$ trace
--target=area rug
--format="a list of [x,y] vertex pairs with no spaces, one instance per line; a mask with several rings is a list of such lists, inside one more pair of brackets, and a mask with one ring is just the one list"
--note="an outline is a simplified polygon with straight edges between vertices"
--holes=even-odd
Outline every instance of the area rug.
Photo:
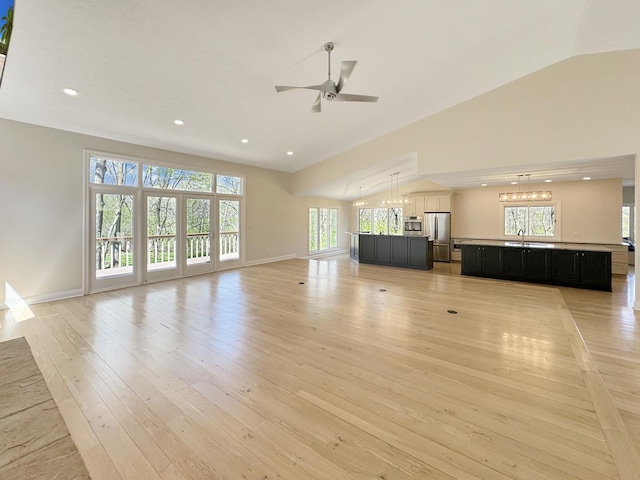
[[52,397],[41,373],[32,355],[30,347],[25,338],[19,338],[0,343],[0,479],[35,479],[80,480],[91,478]]

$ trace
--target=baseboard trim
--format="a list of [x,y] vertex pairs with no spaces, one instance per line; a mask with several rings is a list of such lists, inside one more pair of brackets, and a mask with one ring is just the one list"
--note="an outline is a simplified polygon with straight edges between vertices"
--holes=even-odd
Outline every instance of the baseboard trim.
[[275,262],[292,259],[297,258],[297,254],[292,254],[276,257],[272,257],[268,258],[244,262],[246,267]]
[[66,299],[74,297],[83,296],[85,293],[83,289],[77,289],[66,291],[43,295],[39,295],[12,300],[0,302],[0,310],[4,310],[19,306],[30,305]]
[[347,249],[340,249],[336,250],[332,250],[327,252],[325,252],[318,254],[312,255],[305,257],[301,257],[304,259],[319,259],[338,255],[349,254],[349,250]]

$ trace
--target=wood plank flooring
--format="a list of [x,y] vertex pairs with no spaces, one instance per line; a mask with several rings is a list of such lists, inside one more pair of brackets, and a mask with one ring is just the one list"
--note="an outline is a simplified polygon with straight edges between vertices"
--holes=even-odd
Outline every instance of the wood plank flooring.
[[292,260],[32,306],[30,312],[1,311],[0,340],[25,336],[93,479],[457,479],[637,479],[640,436],[640,327],[626,294],[634,279],[615,278],[613,293],[583,291],[459,276],[459,265],[438,264],[429,272],[356,264],[344,256],[322,260]]

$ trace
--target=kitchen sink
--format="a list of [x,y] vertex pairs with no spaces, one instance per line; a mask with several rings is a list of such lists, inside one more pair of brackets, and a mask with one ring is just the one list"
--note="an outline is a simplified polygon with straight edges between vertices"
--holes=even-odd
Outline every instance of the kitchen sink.
[[515,242],[507,241],[503,243],[505,243],[505,246],[522,246],[524,245],[520,242]]

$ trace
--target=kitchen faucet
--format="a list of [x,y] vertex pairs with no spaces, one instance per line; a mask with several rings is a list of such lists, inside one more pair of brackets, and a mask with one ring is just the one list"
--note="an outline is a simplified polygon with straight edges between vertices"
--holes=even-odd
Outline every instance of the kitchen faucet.
[[524,246],[524,230],[520,229],[517,233],[518,236],[521,236],[521,245]]

